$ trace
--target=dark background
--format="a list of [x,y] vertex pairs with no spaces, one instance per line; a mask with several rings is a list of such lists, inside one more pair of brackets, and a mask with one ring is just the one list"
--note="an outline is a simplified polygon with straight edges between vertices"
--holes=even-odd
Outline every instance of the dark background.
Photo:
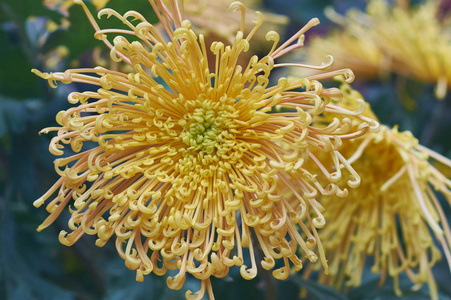
[[[37,135],[42,128],[56,125],[55,118],[57,112],[68,107],[66,96],[71,91],[89,88],[85,86],[60,84],[59,89],[51,89],[45,81],[31,73],[31,69],[62,71],[75,65],[92,66],[92,49],[104,45],[93,38],[93,31],[80,6],[71,7],[69,16],[70,28],[49,32],[45,26],[49,19],[60,25],[62,15],[56,11],[45,8],[40,0],[0,0],[0,299],[184,299],[185,290],[197,291],[201,284],[189,277],[181,291],[172,291],[166,285],[166,278],[149,275],[142,284],[135,281],[135,272],[127,269],[115,250],[114,243],[110,242],[103,248],[95,247],[95,237],[85,236],[71,248],[58,243],[58,234],[68,220],[67,211],[51,226],[39,234],[35,230],[47,215],[43,206],[37,210],[32,204],[57,180],[53,167],[53,157],[47,150],[51,135]],[[417,104],[416,110],[408,110],[399,102],[396,84],[398,79],[394,74],[384,81],[356,79],[353,87],[359,89],[372,106],[382,123],[392,126],[399,123],[401,130],[411,130],[421,143],[450,158],[451,148],[450,130],[451,100],[449,91],[446,99],[439,101],[433,96],[433,85],[406,79],[407,93]],[[394,294],[390,280],[381,288],[377,287],[378,277],[368,272],[361,287],[352,290],[346,294],[336,292],[313,281],[305,281],[297,274],[282,282],[275,280],[269,284],[277,293],[277,299],[298,299],[300,286],[309,290],[309,299],[399,299]],[[337,26],[326,19],[323,12],[325,6],[332,5],[341,14],[351,7],[365,8],[365,1],[327,0],[310,1],[300,0],[267,0],[261,3],[262,9],[289,16],[291,21],[287,28],[287,36],[295,32],[313,17],[318,17],[322,24],[307,34],[325,34]],[[228,277],[224,279],[212,279],[216,299],[262,299],[268,295],[261,274],[251,282],[242,279],[237,268],[232,268]],[[451,279],[446,261],[442,260],[434,269],[440,292],[440,299],[451,299]],[[108,6],[121,13],[134,8],[152,19],[151,7],[146,0],[111,0]],[[401,287],[405,293],[403,299],[429,299],[426,287],[415,292],[409,290],[410,284],[406,278],[401,278]],[[55,49],[62,44],[69,50],[65,58],[58,60]],[[450,208],[444,208],[447,216],[451,215]],[[94,13],[93,5],[89,6]]]

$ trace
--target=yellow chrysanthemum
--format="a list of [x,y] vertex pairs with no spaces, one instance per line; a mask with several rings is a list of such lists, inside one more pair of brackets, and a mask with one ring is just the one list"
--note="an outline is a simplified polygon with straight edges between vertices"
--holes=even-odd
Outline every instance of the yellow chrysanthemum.
[[436,94],[438,98],[445,98],[447,88],[451,87],[451,44],[451,37],[449,33],[451,29],[451,14],[439,20],[439,1],[425,1],[423,5],[414,6],[408,10],[398,7],[391,7],[387,2],[380,0],[373,0],[367,7],[373,39],[377,42],[379,46],[392,60],[391,67],[394,72],[428,83],[437,83]]
[[332,54],[340,64],[344,63],[355,72],[357,76],[374,77],[389,71],[427,83],[437,83],[436,96],[441,99],[445,97],[447,90],[451,86],[451,37],[449,33],[451,29],[451,15],[449,14],[440,19],[440,1],[430,0],[418,5],[407,8],[403,6],[392,6],[385,0],[371,0],[368,4],[366,13],[353,9],[348,12],[345,18],[328,9],[328,16],[343,28],[326,38],[326,42],[312,42],[308,51],[309,62],[318,55],[326,54]]
[[[320,23],[315,18],[294,36],[278,47],[279,35],[270,31],[266,38],[274,43],[271,51],[261,59],[254,55],[244,67],[237,64],[240,55],[249,50],[251,38],[262,23],[261,15],[255,27],[248,34],[244,33],[244,18],[232,44],[227,46],[218,41],[206,46],[203,35],[196,35],[177,1],[167,4],[157,0],[150,2],[165,30],[164,37],[139,13],[132,11],[121,15],[110,9],[100,11],[99,16],[114,16],[128,26],[130,30],[100,29],[84,4],[80,1],[96,31],[95,35],[110,48],[112,60],[125,62],[134,69],[128,74],[102,68],[71,69],[63,73],[44,73],[32,70],[55,87],[55,82],[91,84],[98,87],[97,91],[71,93],[67,99],[75,106],[56,115],[59,127],[43,129],[43,132],[58,131],[50,144],[50,153],[62,156],[65,145],[70,145],[75,154],[55,160],[55,169],[61,177],[49,191],[34,203],[39,206],[56,193],[47,206],[49,216],[37,230],[42,230],[51,224],[70,202],[70,234],[63,230],[60,235],[61,244],[72,245],[84,234],[97,235],[97,245],[102,246],[113,236],[116,240],[116,246],[127,267],[137,271],[137,281],[150,272],[163,276],[168,269],[179,269],[179,274],[166,280],[171,289],[181,289],[187,272],[202,281],[201,290],[194,297],[187,291],[187,297],[201,298],[206,291],[213,298],[209,276],[224,277],[231,266],[238,266],[245,280],[256,277],[257,265],[254,251],[258,246],[264,254],[260,265],[268,271],[275,266],[275,260],[282,259],[285,265],[271,274],[278,279],[288,278],[291,262],[298,270],[303,267],[298,253],[312,261],[318,260],[314,249],[317,245],[322,263],[327,268],[316,229],[324,225],[321,205],[314,199],[320,194],[346,194],[334,183],[342,178],[337,174],[312,174],[303,166],[309,159],[322,170],[321,162],[307,149],[313,147],[327,153],[336,161],[349,166],[337,150],[343,140],[353,139],[378,128],[377,122],[361,115],[365,103],[352,111],[329,105],[331,99],[337,100],[343,96],[338,88],[323,88],[318,80],[339,74],[352,75],[348,69],[291,81],[281,77],[275,85],[269,85],[269,76],[274,68],[286,65],[273,62],[276,58],[302,46],[302,35],[311,27]],[[329,112],[338,116],[326,126],[316,128],[312,123],[313,116]],[[290,205],[282,195],[283,186],[293,190],[296,186],[297,205]],[[352,174],[348,179],[351,187],[358,186],[360,179],[351,168]],[[244,17],[244,6],[236,1],[231,6],[232,11],[240,11]],[[361,120],[361,126],[352,129],[351,120]],[[209,56],[215,61],[214,72],[208,66]],[[106,37],[111,34],[115,36],[112,44]],[[130,42],[124,35],[130,35],[134,41]],[[325,176],[323,186],[317,181]],[[95,146],[83,148],[85,142]]]
[[[437,299],[437,291],[431,268],[441,257],[440,251],[434,243],[434,236],[441,245],[449,264],[451,264],[451,233],[445,216],[435,192],[442,194],[446,200],[451,205],[451,181],[438,171],[428,160],[433,160],[451,168],[450,160],[420,145],[410,132],[399,132],[396,127],[392,129],[382,125],[380,133],[370,133],[363,137],[344,143],[341,151],[362,178],[360,187],[349,191],[347,198],[324,197],[320,201],[325,208],[324,216],[328,223],[319,233],[329,264],[329,276],[320,275],[320,281],[334,286],[339,289],[343,286],[360,286],[362,273],[369,256],[374,259],[372,272],[381,273],[380,284],[384,282],[387,274],[394,279],[395,292],[400,295],[398,280],[401,273],[405,273],[418,289],[423,283],[428,282],[432,299]],[[359,93],[344,86],[345,99],[341,105],[352,106],[354,99],[362,97]],[[373,115],[369,109],[365,114]]]

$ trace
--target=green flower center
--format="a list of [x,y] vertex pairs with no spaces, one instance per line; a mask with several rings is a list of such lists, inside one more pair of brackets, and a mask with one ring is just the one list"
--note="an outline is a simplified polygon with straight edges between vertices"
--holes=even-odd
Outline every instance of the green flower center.
[[181,140],[192,149],[197,151],[201,151],[207,154],[211,154],[217,151],[224,140],[229,136],[226,121],[230,122],[229,118],[224,117],[224,113],[220,110],[218,111],[213,109],[203,108],[196,108],[193,112],[185,115],[183,120],[180,122],[184,129],[183,130],[180,135]]

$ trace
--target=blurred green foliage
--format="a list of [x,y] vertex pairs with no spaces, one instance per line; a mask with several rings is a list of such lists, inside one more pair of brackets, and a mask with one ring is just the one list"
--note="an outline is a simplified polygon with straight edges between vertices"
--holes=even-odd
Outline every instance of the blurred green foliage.
[[[198,291],[199,283],[193,278],[189,278],[180,292],[167,289],[165,278],[149,275],[142,284],[135,281],[135,272],[128,270],[117,254],[113,243],[108,243],[103,249],[94,246],[94,238],[85,236],[72,247],[65,247],[58,242],[58,232],[66,227],[67,216],[63,215],[49,228],[40,233],[35,230],[47,215],[43,208],[37,209],[31,204],[57,180],[53,167],[53,158],[47,151],[50,136],[38,135],[40,129],[54,125],[56,113],[68,106],[66,99],[68,92],[82,88],[75,85],[61,86],[55,90],[50,89],[46,82],[29,72],[33,68],[49,72],[45,62],[46,55],[59,46],[64,45],[70,50],[68,55],[55,66],[60,71],[66,70],[74,59],[81,65],[91,65],[92,48],[104,45],[93,37],[93,30],[80,6],[72,6],[69,11],[70,28],[48,32],[45,25],[49,19],[60,25],[64,16],[43,6],[40,0],[0,0],[0,217],[0,299],[184,299],[185,290]],[[433,98],[433,87],[415,82],[405,82],[404,94],[400,95],[397,78],[385,83],[356,81],[355,85],[372,105],[382,122],[389,125],[400,124],[401,130],[412,130],[422,143],[448,156],[451,148],[450,129],[451,97],[439,102]],[[283,282],[264,277],[261,271],[255,280],[247,281],[241,278],[238,268],[232,268],[226,279],[212,279],[216,299],[283,299],[297,299],[302,287],[308,291],[308,299],[373,299],[397,299],[389,282],[380,288],[374,275],[369,274],[362,286],[351,290],[346,295],[312,281],[305,281],[298,273]],[[325,31],[332,26],[324,17],[323,9],[327,5],[333,5],[339,12],[353,5],[364,7],[365,1],[326,0],[318,1],[285,0],[282,5],[277,0],[268,0],[264,2],[266,9],[290,16],[292,20],[287,32],[291,33],[313,17],[319,17],[323,24],[316,30]],[[108,6],[122,13],[132,9],[140,12],[152,21],[156,19],[147,0],[111,0]],[[443,299],[451,299],[449,270],[444,261],[434,269]],[[407,281],[402,286],[405,292],[404,299],[429,299],[426,287],[413,293]],[[415,99],[417,109],[409,112],[396,97],[409,97]],[[99,24],[108,24],[113,27],[122,25],[120,21],[103,17]],[[88,3],[88,7],[94,13],[94,6]]]

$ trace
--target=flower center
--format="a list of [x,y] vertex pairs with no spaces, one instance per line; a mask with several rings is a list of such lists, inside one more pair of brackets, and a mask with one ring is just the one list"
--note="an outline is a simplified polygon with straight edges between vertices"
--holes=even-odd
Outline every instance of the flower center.
[[240,111],[236,104],[236,100],[224,97],[219,100],[212,100],[199,97],[197,100],[185,101],[186,113],[178,121],[180,129],[177,139],[179,142],[179,147],[177,151],[181,154],[181,158],[177,160],[174,169],[185,177],[183,182],[197,182],[200,180],[206,180],[214,176],[218,179],[224,180],[224,174],[240,161],[242,162],[246,152],[251,151],[257,145],[242,139],[243,134],[242,130],[246,128],[245,123],[240,120]]
[[221,113],[211,109],[200,108],[196,108],[194,112],[186,114],[182,122],[184,129],[180,135],[182,141],[196,151],[202,151],[208,154],[212,154],[218,148],[224,129],[225,129],[224,118]]
[[209,101],[203,101],[201,107],[195,108],[192,112],[185,114],[183,118],[178,123],[183,126],[183,130],[180,134],[180,138],[191,150],[200,151],[206,154],[212,155],[222,151],[224,144],[227,140],[234,139],[233,135],[230,134],[229,129],[231,122],[234,115],[229,112],[234,109],[230,106],[218,105],[214,105]]

